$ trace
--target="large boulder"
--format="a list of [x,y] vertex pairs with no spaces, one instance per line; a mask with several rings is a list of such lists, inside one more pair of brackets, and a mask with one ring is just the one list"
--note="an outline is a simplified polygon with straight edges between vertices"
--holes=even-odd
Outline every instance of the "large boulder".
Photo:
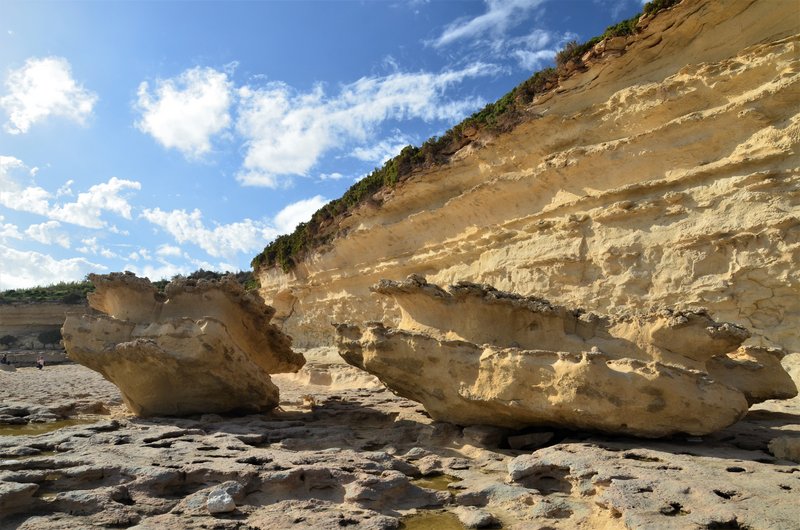
[[796,386],[779,362],[784,354],[781,350],[740,346],[750,336],[747,330],[732,324],[715,322],[703,310],[685,311],[658,310],[612,318],[550,304],[547,300],[500,292],[489,286],[462,282],[445,290],[413,275],[403,282],[382,281],[372,289],[377,294],[393,297],[403,314],[396,330],[372,321],[364,329],[350,324],[337,324],[339,352],[347,362],[373,374],[399,395],[422,403],[433,418],[465,425],[484,424],[518,429],[539,424],[656,437],[679,433],[702,435],[724,428],[740,419],[754,402],[796,396]]
[[271,382],[269,374],[296,371],[304,365],[303,355],[291,351],[291,339],[269,323],[275,311],[255,292],[246,292],[235,280],[226,278],[216,281],[179,279],[167,285],[163,294],[147,280],[128,273],[115,273],[108,275],[89,275],[97,290],[89,296],[89,304],[103,315],[68,314],[62,330],[65,347],[70,358],[100,373],[119,388],[126,404],[136,415],[180,415],[234,411],[255,412],[271,409],[279,403],[278,388]]

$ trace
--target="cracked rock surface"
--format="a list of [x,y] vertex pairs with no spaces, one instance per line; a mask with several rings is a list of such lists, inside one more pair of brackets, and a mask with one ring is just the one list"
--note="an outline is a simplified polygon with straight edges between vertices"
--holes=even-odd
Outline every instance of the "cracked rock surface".
[[[773,438],[800,439],[800,400],[770,401],[755,405],[741,422],[710,436],[647,440],[557,429],[517,431],[486,426],[466,428],[432,420],[418,404],[393,394],[353,367],[333,363],[331,354],[306,353],[311,363],[298,374],[274,376],[281,391],[281,406],[269,412],[239,416],[210,414],[182,418],[133,416],[122,404],[118,389],[84,366],[67,365],[0,373],[0,382],[20,419],[34,421],[46,410],[62,418],[88,421],[39,434],[20,434],[26,425],[0,424],[0,528],[30,530],[77,528],[194,529],[336,529],[340,528],[393,529],[406,520],[472,526],[497,522],[510,529],[669,528],[793,528],[800,515],[795,499],[800,488],[800,464],[769,453]],[[544,448],[510,450],[509,440],[539,432]],[[60,383],[84,388],[88,396],[76,399]],[[329,384],[308,384],[309,373]],[[99,401],[102,407],[81,408]],[[39,423],[54,428],[63,424]]]

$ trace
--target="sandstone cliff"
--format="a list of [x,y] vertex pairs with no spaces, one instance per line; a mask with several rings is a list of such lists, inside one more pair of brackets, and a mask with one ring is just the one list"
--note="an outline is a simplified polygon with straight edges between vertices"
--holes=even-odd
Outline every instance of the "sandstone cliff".
[[45,303],[22,303],[0,304],[0,336],[10,335],[18,339],[19,347],[26,347],[32,345],[39,345],[37,336],[40,332],[60,329],[65,319],[66,313],[77,309],[88,310],[85,305],[72,305],[68,304],[44,302]]
[[363,206],[342,222],[343,236],[315,252],[288,274],[276,269],[259,270],[263,297],[277,309],[276,318],[300,347],[333,344],[332,322],[395,321],[401,315],[394,302],[371,294],[368,287],[383,278],[400,279],[415,272],[442,286],[462,280],[491,284],[501,290],[544,297],[558,304],[609,314],[658,306],[707,308],[716,320],[733,322],[753,331],[748,343],[800,351],[800,160],[796,154],[800,137],[800,61],[798,57],[800,25],[791,2],[686,0],[650,21],[643,31],[627,39],[622,56],[607,54],[534,101],[530,110],[538,116],[504,135],[482,138],[458,152],[450,165],[412,177],[383,196],[381,207]]

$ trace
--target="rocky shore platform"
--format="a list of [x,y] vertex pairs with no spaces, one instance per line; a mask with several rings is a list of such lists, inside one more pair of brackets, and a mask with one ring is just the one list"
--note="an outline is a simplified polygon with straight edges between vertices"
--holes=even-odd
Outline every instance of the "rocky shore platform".
[[[374,378],[344,364],[332,350],[304,351],[309,362],[298,374],[272,376],[280,391],[280,407],[267,413],[244,415],[199,415],[186,418],[137,418],[129,414],[116,387],[88,368],[69,364],[0,372],[0,529],[126,528],[145,529],[281,529],[506,528],[513,529],[716,528],[795,529],[800,518],[800,463],[800,398],[755,404],[743,420],[719,433],[701,437],[676,436],[657,440],[545,429],[516,432],[493,427],[463,427],[429,418],[420,404],[393,395]],[[796,377],[798,354],[783,360]]]

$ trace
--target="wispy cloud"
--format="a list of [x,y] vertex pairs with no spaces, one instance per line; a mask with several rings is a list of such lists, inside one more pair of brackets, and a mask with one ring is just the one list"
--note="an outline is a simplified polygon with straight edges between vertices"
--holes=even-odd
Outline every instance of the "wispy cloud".
[[464,39],[474,39],[487,33],[497,35],[502,34],[510,28],[524,21],[530,12],[541,5],[546,0],[485,0],[486,6],[486,12],[474,18],[459,19],[446,27],[442,33],[432,44],[436,47],[442,47]]
[[5,110],[9,117],[4,129],[11,134],[20,134],[28,132],[32,125],[51,116],[60,116],[84,125],[91,115],[93,108],[98,99],[97,94],[85,88],[73,79],[70,64],[66,59],[59,57],[29,58],[23,67],[10,71],[5,83],[8,94],[0,98],[0,108]]
[[[328,201],[323,197],[318,195],[307,199],[301,200],[286,206],[270,220],[259,220],[245,219],[239,222],[209,225],[204,221],[202,212],[198,209],[192,211],[180,210],[164,211],[158,208],[144,210],[141,217],[170,234],[178,244],[195,244],[212,257],[233,260],[240,253],[249,254],[263,248],[266,243],[281,234],[290,232],[301,222],[308,221],[313,213]],[[159,257],[180,256],[183,250],[177,246],[163,245],[155,252]],[[142,259],[148,260],[152,258],[150,253],[133,252],[128,258],[135,261]]]
[[382,140],[370,146],[361,146],[354,148],[350,155],[355,158],[367,162],[371,162],[381,164],[396,155],[405,147],[413,143],[413,139],[401,134],[396,134],[391,138]]
[[227,73],[208,68],[197,67],[185,71],[176,77],[156,81],[152,91],[148,82],[142,82],[138,89],[137,109],[141,114],[141,119],[135,125],[143,132],[149,134],[165,147],[177,149],[188,158],[199,158],[212,150],[212,138],[227,129],[231,123],[230,109],[232,102],[232,86]]
[[318,178],[320,181],[333,180],[340,180],[346,178],[342,173],[336,172],[330,173],[323,173],[319,174]]
[[417,118],[427,121],[442,120],[455,121],[485,103],[481,98],[470,97],[454,101],[445,98],[445,89],[466,79],[497,74],[498,66],[478,61],[464,68],[436,73],[396,73],[381,77],[365,77],[343,87],[336,96],[328,96],[320,85],[308,93],[301,93],[282,83],[275,83],[262,88],[243,87],[239,91],[240,104],[237,131],[245,139],[246,152],[242,169],[236,178],[244,185],[279,187],[288,183],[293,176],[305,176],[324,154],[334,149],[365,142],[378,125],[390,119],[401,120]]
[[263,222],[246,219],[242,221],[228,224],[207,227],[203,220],[203,213],[198,209],[188,212],[184,209],[168,211],[163,211],[159,208],[143,210],[142,217],[148,221],[160,227],[172,236],[179,244],[192,243],[198,246],[211,256],[231,259],[239,253],[248,253],[263,247],[265,242],[274,238],[278,234],[274,228]]

